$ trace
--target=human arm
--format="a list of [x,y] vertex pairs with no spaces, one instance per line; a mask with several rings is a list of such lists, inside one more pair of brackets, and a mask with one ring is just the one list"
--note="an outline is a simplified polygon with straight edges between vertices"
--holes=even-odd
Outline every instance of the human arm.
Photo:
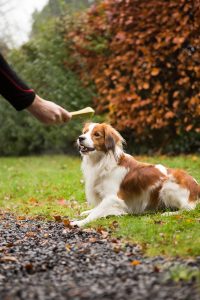
[[23,82],[23,81],[13,70],[1,54],[0,55],[0,93],[15,109],[19,111],[25,109],[26,109],[35,117],[40,121],[47,124],[55,124],[67,122],[71,117],[70,113],[63,108],[53,102],[45,100],[38,96],[33,89],[30,89],[27,84]]
[[63,108],[53,102],[45,100],[36,95],[34,100],[33,102],[27,109],[33,116],[43,123],[48,124],[60,124],[69,121],[71,117],[71,114]]

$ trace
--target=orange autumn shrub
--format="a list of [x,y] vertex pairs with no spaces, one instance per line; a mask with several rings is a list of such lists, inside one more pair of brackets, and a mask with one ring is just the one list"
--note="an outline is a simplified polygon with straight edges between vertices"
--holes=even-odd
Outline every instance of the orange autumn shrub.
[[200,12],[200,1],[184,0],[104,0],[79,17],[75,22],[66,27],[65,38],[70,50],[70,66],[77,70],[85,83],[94,82],[99,96],[95,100],[96,108],[99,113],[108,112],[109,119],[114,126],[132,140],[142,147],[171,152],[185,152],[198,151],[200,147]]

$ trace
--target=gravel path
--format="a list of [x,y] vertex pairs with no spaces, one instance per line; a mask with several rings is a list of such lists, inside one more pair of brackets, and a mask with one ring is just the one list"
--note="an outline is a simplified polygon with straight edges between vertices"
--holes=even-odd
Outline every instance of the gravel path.
[[[136,300],[163,299],[199,300],[200,296],[195,279],[188,282],[183,281],[176,283],[167,278],[169,268],[179,262],[166,260],[161,257],[147,258],[142,255],[137,245],[122,245],[121,241],[106,237],[106,232],[97,233],[92,230],[82,230],[77,228],[69,229],[66,220],[65,224],[57,222],[47,222],[36,220],[17,218],[10,214],[1,214],[0,215],[0,300],[27,299],[42,300],[83,299],[87,300],[92,299],[132,299]],[[195,261],[180,262],[194,268],[200,267],[200,257]]]

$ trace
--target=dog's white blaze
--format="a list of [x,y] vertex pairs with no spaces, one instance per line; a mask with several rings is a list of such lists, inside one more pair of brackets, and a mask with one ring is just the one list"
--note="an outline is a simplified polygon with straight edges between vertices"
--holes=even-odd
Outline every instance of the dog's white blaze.
[[94,146],[94,144],[91,137],[91,134],[94,128],[97,124],[95,123],[93,123],[89,125],[89,129],[86,133],[81,136],[86,138],[85,139],[83,143],[84,145],[84,146],[93,148]]
[[166,176],[168,175],[166,167],[162,166],[164,165],[158,164],[154,166],[156,167],[154,168],[157,168],[160,172]]

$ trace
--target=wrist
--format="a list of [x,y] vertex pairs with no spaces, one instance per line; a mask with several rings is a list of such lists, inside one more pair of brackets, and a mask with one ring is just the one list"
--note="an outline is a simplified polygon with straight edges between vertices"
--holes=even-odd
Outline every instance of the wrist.
[[42,99],[37,95],[35,95],[35,97],[32,103],[28,108],[27,106],[27,110],[30,112],[34,111],[36,107],[37,109],[38,105],[42,102]]

